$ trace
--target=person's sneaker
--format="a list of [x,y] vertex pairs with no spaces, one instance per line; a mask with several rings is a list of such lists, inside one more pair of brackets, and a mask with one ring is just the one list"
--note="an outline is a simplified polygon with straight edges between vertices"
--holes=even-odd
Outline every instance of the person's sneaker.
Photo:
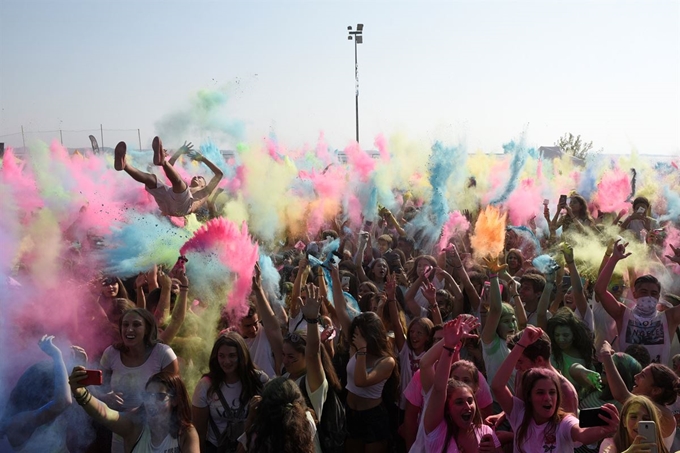
[[165,155],[161,139],[157,136],[153,138],[152,147],[154,152],[153,161],[155,165],[159,166],[163,165],[165,159]]
[[126,143],[122,141],[116,145],[114,153],[114,167],[116,171],[121,171],[125,169],[126,163]]

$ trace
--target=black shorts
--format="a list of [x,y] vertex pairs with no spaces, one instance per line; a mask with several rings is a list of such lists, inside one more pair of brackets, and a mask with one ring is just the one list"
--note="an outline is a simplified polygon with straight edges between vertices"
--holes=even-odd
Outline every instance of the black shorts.
[[389,414],[383,403],[378,406],[367,410],[361,411],[354,410],[346,406],[346,415],[348,434],[348,438],[360,440],[366,444],[390,440],[392,436],[391,434]]

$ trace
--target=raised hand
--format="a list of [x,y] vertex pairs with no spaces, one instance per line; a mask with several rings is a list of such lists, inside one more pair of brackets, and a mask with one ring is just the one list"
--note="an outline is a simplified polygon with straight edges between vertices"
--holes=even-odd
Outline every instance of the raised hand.
[[677,264],[680,264],[680,246],[676,247],[669,243],[669,245],[671,248],[674,254],[673,256],[667,255],[665,255],[669,260]]
[[461,326],[461,320],[457,318],[455,320],[449,321],[444,324],[444,346],[452,348],[458,346],[463,335],[463,332]]
[[628,244],[628,242],[622,243],[621,239],[617,239],[614,245],[612,253],[612,258],[617,260],[621,260],[626,258],[632,254],[630,252],[626,253],[626,247]]
[[298,301],[301,305],[301,309],[302,313],[304,319],[317,319],[319,316],[320,305],[318,288],[312,284],[307,284],[306,287],[307,291],[307,295],[306,302],[303,303],[302,299],[298,297]]
[[532,326],[527,326],[524,330],[518,344],[524,347],[526,347],[532,344],[538,340],[543,334],[543,330],[540,328]]
[[252,286],[253,290],[258,290],[260,289],[262,284],[262,280],[261,269],[259,263],[256,262],[254,267],[254,271],[252,279]]
[[606,341],[604,341],[601,346],[598,352],[598,358],[602,361],[601,359],[614,354],[614,351],[610,344]]
[[619,413],[617,409],[613,404],[607,403],[602,406],[602,409],[610,416],[608,417],[603,414],[598,415],[600,419],[606,422],[606,424],[604,428],[608,434],[608,437],[612,435],[617,432],[619,423]]
[[387,277],[384,287],[385,295],[386,293],[387,300],[396,300],[396,285],[397,287],[396,276],[390,272]]
[[499,257],[490,256],[483,258],[484,266],[492,273],[496,274],[508,268],[507,264],[502,263]]
[[569,244],[565,242],[564,241],[561,245],[561,250],[567,263],[572,263],[574,260],[574,252],[573,247]]
[[83,348],[79,346],[73,345],[72,347],[71,345],[71,350],[73,358],[74,363],[85,365],[88,361],[88,357],[86,352]]
[[427,280],[425,280],[421,285],[421,290],[423,295],[428,301],[431,305],[436,303],[436,292],[437,290],[433,283]]
[[158,271],[158,277],[157,275],[159,286],[162,288],[167,288],[171,287],[172,283],[172,278],[167,274],[161,270]]
[[49,356],[55,359],[61,358],[61,352],[58,347],[53,344],[54,336],[44,335],[38,343],[40,349],[44,352]]
[[135,288],[139,289],[141,287],[147,284],[147,277],[145,273],[141,273],[136,277],[135,282]]

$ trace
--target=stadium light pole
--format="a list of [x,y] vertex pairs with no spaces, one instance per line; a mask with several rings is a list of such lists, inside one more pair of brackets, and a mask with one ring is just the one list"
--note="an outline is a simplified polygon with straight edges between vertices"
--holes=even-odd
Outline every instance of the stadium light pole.
[[358,69],[357,46],[358,44],[362,44],[363,40],[362,36],[363,28],[363,24],[357,24],[355,32],[353,30],[351,25],[347,27],[349,33],[348,40],[354,40],[355,60],[355,103],[356,125],[356,140],[359,144],[359,82]]

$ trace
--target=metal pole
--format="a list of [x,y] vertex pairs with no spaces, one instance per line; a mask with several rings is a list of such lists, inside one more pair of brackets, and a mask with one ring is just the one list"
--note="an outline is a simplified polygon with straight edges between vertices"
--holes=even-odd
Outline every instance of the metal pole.
[[141,141],[141,135],[139,127],[138,130],[138,136],[139,146],[139,150],[143,149],[142,148]]
[[63,145],[63,136],[61,128],[60,130],[60,140],[62,147]]
[[102,124],[100,124],[100,128],[101,144],[101,148],[103,151],[104,147],[104,141],[103,132],[103,128]]
[[26,149],[25,138],[24,132],[24,128],[22,124],[21,129],[22,138],[23,146],[23,150],[25,153]]
[[355,35],[354,43],[355,45],[355,96],[356,118],[356,140],[359,144],[359,82],[358,69],[357,46],[357,40]]

